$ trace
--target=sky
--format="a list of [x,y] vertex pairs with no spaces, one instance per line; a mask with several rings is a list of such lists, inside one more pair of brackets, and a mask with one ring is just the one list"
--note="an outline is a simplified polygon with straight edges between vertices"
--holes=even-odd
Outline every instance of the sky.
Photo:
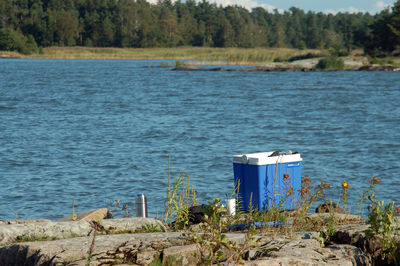
[[346,12],[354,13],[361,12],[367,12],[374,14],[395,3],[395,0],[326,0],[210,0],[213,2],[224,5],[237,4],[245,7],[249,9],[259,6],[271,11],[275,9],[281,10],[287,10],[293,6],[300,8],[307,12],[309,10],[317,12],[331,13]]
[[[394,4],[397,0],[208,0],[208,2],[214,2],[221,6],[232,5],[238,5],[246,8],[250,10],[255,7],[262,7],[267,10],[272,11],[277,8],[281,12],[288,9],[293,6],[301,9],[305,11],[310,11],[337,14],[335,13],[342,12],[356,13],[359,12],[368,12],[372,14],[379,12],[385,8]],[[155,0],[151,0],[148,2],[158,2]],[[195,0],[200,1],[202,0]]]

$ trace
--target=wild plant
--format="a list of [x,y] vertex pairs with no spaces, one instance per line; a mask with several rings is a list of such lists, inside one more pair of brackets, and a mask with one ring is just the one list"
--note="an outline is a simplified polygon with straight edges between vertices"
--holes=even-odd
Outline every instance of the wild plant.
[[237,219],[235,218],[241,217],[244,213],[243,207],[244,203],[241,196],[240,195],[239,191],[240,189],[240,180],[238,179],[235,185],[235,188],[233,192],[232,193],[232,198],[234,193],[235,201],[235,216],[234,214],[233,218]]
[[[365,190],[359,202],[359,206],[360,210],[362,209],[362,205],[365,200],[373,191],[375,189],[376,185],[380,183],[381,181],[378,177],[374,176],[373,176],[371,180],[367,181],[370,183],[369,187]],[[363,216],[363,211],[361,211],[361,216]]]
[[24,235],[20,235],[16,237],[17,242],[28,242],[45,241],[50,241],[58,239],[55,237],[45,235],[35,236]]
[[169,154],[168,177],[168,184],[167,195],[165,205],[165,210],[164,215],[162,220],[166,223],[168,222],[168,219],[174,219],[175,221],[173,225],[175,229],[183,229],[187,227],[190,223],[190,217],[189,208],[197,204],[196,192],[193,187],[190,183],[190,177],[183,173],[177,177],[171,185],[170,170],[170,160],[171,156]]
[[[277,195],[275,191],[275,193],[274,198],[269,200],[272,202],[272,206],[270,206],[270,209],[275,209],[281,211],[285,210],[285,208],[290,207],[289,204],[293,204],[295,199],[295,196],[293,187],[291,184],[290,176],[289,173],[284,173],[282,179],[282,186],[279,193]],[[274,176],[274,182],[279,182],[276,179]],[[276,188],[273,189],[276,190]]]
[[372,239],[376,239],[377,243],[374,241],[371,242],[374,256],[380,256],[383,260],[387,259],[390,264],[394,260],[396,264],[400,263],[399,258],[399,251],[398,247],[399,243],[396,243],[396,239],[394,235],[396,228],[395,223],[396,207],[394,202],[386,204],[382,201],[378,200],[373,190],[377,184],[379,184],[381,180],[374,176],[370,182],[370,187],[366,191],[363,196],[366,196],[370,202],[368,209],[368,218],[367,223],[370,227],[365,231],[367,238]]
[[77,220],[77,216],[75,212],[74,204],[74,200],[73,198],[72,205],[72,220],[75,221]]
[[186,67],[187,65],[185,62],[180,60],[176,60],[175,63],[175,67],[177,68]]
[[329,214],[328,219],[325,220],[320,224],[323,237],[323,238],[325,242],[329,242],[334,235],[336,234],[337,230],[337,225],[339,224],[339,220],[336,211],[337,209],[331,199],[329,202]]
[[204,264],[211,265],[223,261],[227,264],[231,262],[237,264],[242,261],[242,257],[246,249],[250,248],[252,241],[252,237],[255,232],[255,228],[253,227],[248,231],[245,243],[241,246],[227,239],[223,232],[227,231],[228,224],[227,219],[225,219],[226,210],[222,205],[219,198],[217,198],[210,201],[208,201],[208,205],[205,211],[202,224],[200,224],[201,233],[192,233],[191,236],[192,240],[198,245],[198,249],[197,256],[199,264]]
[[93,232],[92,240],[90,246],[89,246],[87,262],[86,261],[86,266],[90,266],[92,258],[95,245],[96,235],[99,228],[99,223],[97,222],[93,222],[92,226]]
[[325,190],[331,186],[322,179],[320,184],[312,189],[311,186],[311,179],[308,177],[303,177],[301,182],[300,197],[294,219],[293,224],[296,230],[303,230],[309,227],[315,227],[315,224],[308,225],[309,221],[307,219],[307,212],[310,208],[312,204],[318,201],[322,200],[326,197]]
[[347,208],[347,199],[348,201],[347,191],[349,187],[349,185],[345,180],[342,184],[342,194],[341,201],[344,211],[347,212],[346,210]]
[[331,186],[322,179],[320,184],[312,190],[314,191],[312,193],[311,190],[310,178],[308,177],[303,177],[302,179],[300,193],[299,206],[299,210],[303,212],[305,212],[309,210],[312,204],[319,200],[323,200],[326,196],[325,191],[327,189]]
[[240,180],[238,180],[236,191],[236,196],[238,215],[235,217],[245,217],[245,221],[249,223],[254,222],[280,221],[285,218],[284,215],[281,214],[285,207],[291,203],[293,203],[295,199],[294,190],[288,173],[284,173],[281,181],[278,177],[277,172],[278,167],[276,167],[275,173],[273,179],[272,191],[269,193],[267,201],[264,203],[268,206],[265,206],[267,210],[258,210],[258,206],[253,206],[253,193],[250,193],[249,205],[247,207],[247,213],[243,212],[243,204],[239,195]]
[[145,224],[147,225],[143,225],[140,229],[135,230],[135,233],[147,233],[162,232],[162,230],[158,225],[150,224]]
[[206,263],[211,265],[213,263],[221,261],[224,255],[222,248],[223,247],[229,248],[229,242],[226,238],[226,236],[222,234],[224,224],[222,220],[222,215],[227,211],[221,204],[218,198],[212,201],[208,201],[209,205],[205,212],[203,219],[204,223],[200,224],[200,229],[204,232],[201,235],[193,234],[193,241],[199,245],[199,260],[202,264]]
[[[123,217],[126,218],[131,217],[131,213],[129,211],[129,207],[128,203],[122,204],[121,201],[120,199],[116,200],[110,200],[111,211],[109,213],[110,218],[114,218],[118,216],[116,215],[121,215],[123,212]],[[122,205],[122,207],[120,206]]]

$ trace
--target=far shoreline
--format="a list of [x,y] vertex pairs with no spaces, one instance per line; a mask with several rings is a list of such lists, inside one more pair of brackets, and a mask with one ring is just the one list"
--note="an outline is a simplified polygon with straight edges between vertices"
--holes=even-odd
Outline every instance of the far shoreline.
[[[0,51],[0,59],[34,59],[87,60],[176,60],[176,64],[183,62],[188,65],[224,65],[261,66],[277,70],[288,69],[295,70],[308,69],[313,70],[320,59],[332,56],[332,51],[324,49],[304,49],[304,50],[288,48],[227,48],[193,47],[155,48],[117,48],[87,47],[76,46],[72,47],[51,47],[39,48],[37,53],[27,55],[16,52],[6,51]],[[344,68],[339,70],[373,70],[394,71],[392,70],[386,70],[381,66],[391,67],[397,71],[400,66],[400,57],[376,58],[371,58],[364,55],[361,49],[351,51],[347,56],[337,57],[344,61]],[[375,69],[361,69],[367,66],[371,66]]]

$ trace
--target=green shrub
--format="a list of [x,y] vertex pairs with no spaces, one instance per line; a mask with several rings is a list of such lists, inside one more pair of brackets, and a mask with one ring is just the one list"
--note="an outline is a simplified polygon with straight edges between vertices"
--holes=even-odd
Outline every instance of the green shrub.
[[273,62],[283,62],[287,61],[287,60],[280,57],[275,57],[277,58],[274,58]]
[[54,237],[43,235],[36,236],[24,235],[19,235],[21,236],[17,236],[17,242],[29,242],[46,241],[52,241],[57,239],[58,238]]
[[318,57],[322,57],[324,55],[320,53],[306,53],[308,54],[294,55],[296,56],[286,57],[278,57],[274,58],[273,62],[292,62],[298,60],[309,59]]
[[175,66],[176,68],[187,67],[187,63],[183,61],[179,60],[176,60],[175,62]]
[[3,28],[1,29],[0,30],[0,50],[7,51],[17,51],[23,54],[29,54],[33,52],[37,52],[38,49],[37,44],[32,35],[25,37],[22,33],[9,28]]
[[369,63],[372,64],[386,65],[390,65],[394,64],[394,62],[392,58],[386,58],[388,57],[383,58],[374,57],[370,58],[369,59]]
[[23,35],[9,28],[3,28],[1,29],[0,30],[0,50],[7,51],[17,51],[21,49],[23,45],[24,41],[23,39]]
[[27,54],[36,53],[38,51],[38,47],[36,42],[33,36],[32,35],[28,35],[28,38],[27,36],[26,41],[24,47],[24,51],[23,53]]
[[319,60],[318,64],[316,66],[317,69],[328,70],[340,70],[344,69],[344,62],[342,59],[335,57],[326,57],[328,58],[323,58]]
[[290,57],[288,60],[290,62],[292,62],[298,60],[309,59],[318,57],[322,56],[320,54],[312,53],[307,53],[307,54],[295,56]]
[[349,51],[345,50],[346,49],[341,49],[341,47],[337,45],[333,45],[333,47],[329,49],[329,54],[334,57],[347,56],[349,55]]

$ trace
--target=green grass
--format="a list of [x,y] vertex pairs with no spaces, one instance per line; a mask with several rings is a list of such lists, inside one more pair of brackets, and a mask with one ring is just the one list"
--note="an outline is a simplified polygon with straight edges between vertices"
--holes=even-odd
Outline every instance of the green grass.
[[308,54],[321,54],[322,50],[304,50],[284,48],[252,48],[248,49],[242,48],[221,48],[199,47],[154,48],[106,48],[84,47],[47,47],[40,49],[40,53],[33,54],[28,56],[16,53],[2,52],[2,55],[14,56],[24,58],[43,58],[66,59],[173,59],[178,60],[187,59],[192,60],[198,63],[219,63],[224,62],[230,64],[260,64],[272,62],[277,58],[285,58],[302,57]]
[[20,235],[22,236],[17,236],[17,242],[29,242],[46,241],[52,241],[57,239],[56,237],[52,237],[44,235],[42,236],[34,236]]
[[397,59],[399,58],[391,57],[380,58],[376,57],[371,57],[373,58],[369,58],[369,62],[370,64],[387,65],[400,66],[400,60]]
[[316,66],[317,69],[328,70],[343,70],[345,66],[343,60],[339,58],[331,56],[331,57],[324,58],[320,59]]

